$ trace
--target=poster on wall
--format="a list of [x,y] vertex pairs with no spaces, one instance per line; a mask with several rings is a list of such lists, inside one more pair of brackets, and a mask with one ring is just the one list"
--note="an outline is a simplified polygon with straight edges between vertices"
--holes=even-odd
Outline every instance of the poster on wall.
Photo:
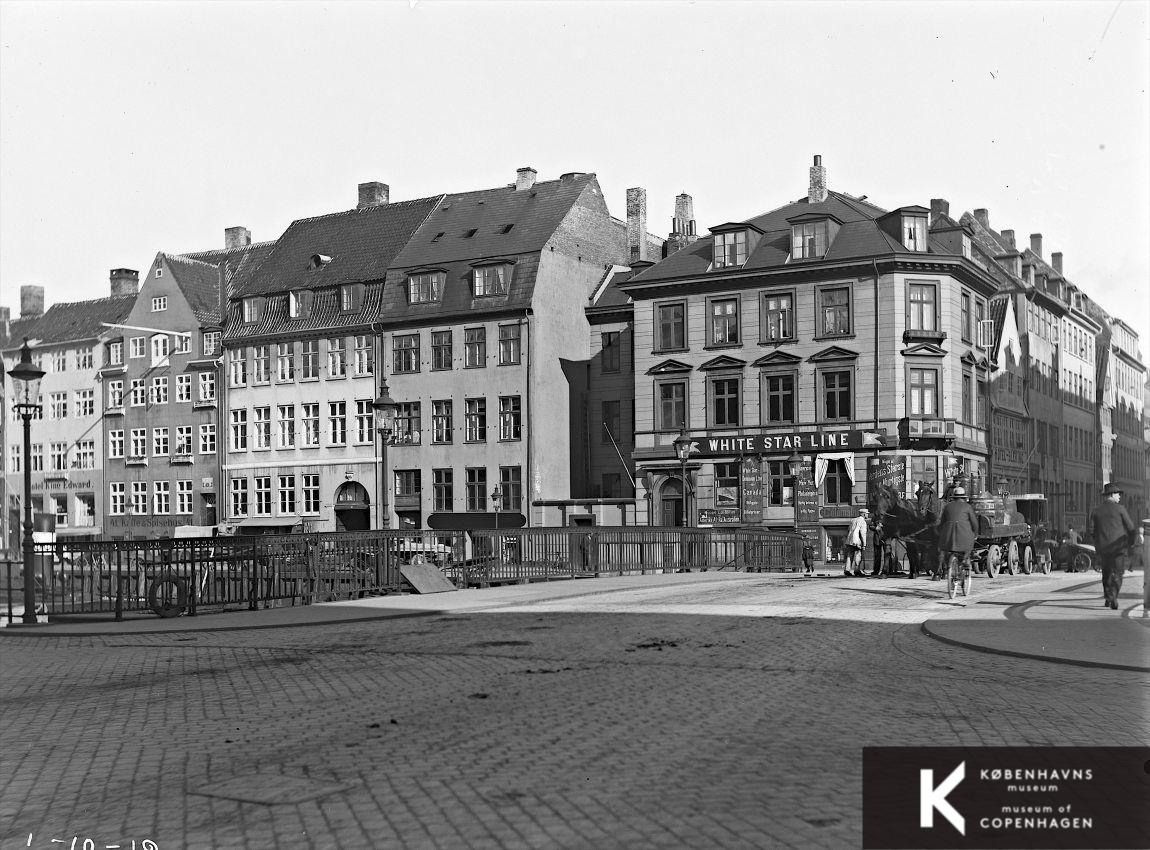
[[796,524],[800,526],[813,525],[818,525],[819,519],[819,493],[814,481],[813,461],[803,460],[799,465],[795,480]]
[[900,495],[905,494],[907,481],[906,457],[881,457],[868,460],[867,473],[867,503],[872,503],[879,487],[884,486],[892,489]]
[[745,457],[740,464],[740,484],[742,492],[742,522],[748,524],[758,524],[762,523],[763,485],[760,460],[756,457]]

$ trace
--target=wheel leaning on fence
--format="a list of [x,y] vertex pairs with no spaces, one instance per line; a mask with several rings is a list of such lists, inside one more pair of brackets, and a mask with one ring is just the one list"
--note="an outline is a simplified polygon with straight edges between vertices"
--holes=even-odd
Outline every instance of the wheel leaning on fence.
[[170,618],[179,616],[186,610],[188,601],[188,585],[186,579],[171,571],[166,571],[161,573],[153,579],[148,588],[148,603],[152,611],[162,618]]

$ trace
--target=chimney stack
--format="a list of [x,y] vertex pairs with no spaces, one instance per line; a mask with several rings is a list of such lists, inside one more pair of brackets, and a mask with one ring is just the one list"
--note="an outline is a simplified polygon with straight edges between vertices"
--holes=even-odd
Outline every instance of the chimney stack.
[[980,208],[973,211],[973,215],[977,222],[985,229],[989,229],[989,221],[988,210],[984,208]]
[[1040,258],[1042,258],[1042,233],[1035,233],[1030,235],[1030,239],[1031,251]]
[[533,168],[529,167],[517,168],[517,177],[515,187],[517,191],[522,191],[530,189],[534,186],[538,172]]
[[139,271],[125,268],[118,268],[110,270],[110,293],[112,297],[129,296],[137,296],[139,289]]
[[665,244],[664,256],[668,256],[694,242],[697,238],[693,208],[693,198],[688,194],[683,193],[676,196],[675,203],[675,212],[672,222],[672,229]]
[[389,203],[389,185],[374,181],[358,184],[358,203],[357,210],[385,205]]
[[647,207],[646,189],[636,187],[626,189],[627,239],[629,261],[648,260],[646,243],[647,229],[646,221]]
[[1001,230],[1001,235],[1005,243],[1012,249],[1016,249],[1015,232],[1011,229]]
[[949,216],[949,202],[944,199],[931,199],[930,207],[931,211],[931,223],[934,224],[941,216]]
[[6,307],[0,307],[0,343],[7,344],[10,334],[10,316],[11,318],[10,308]]
[[1052,252],[1051,257],[1051,263],[1053,267],[1059,274],[1063,274],[1063,256],[1062,252]]
[[44,287],[39,285],[22,285],[20,291],[21,319],[30,318],[38,318],[44,314]]
[[826,170],[822,164],[821,155],[814,155],[813,164],[809,170],[810,177],[809,182],[808,203],[813,204],[821,203],[827,200],[826,175]]
[[251,244],[251,233],[246,227],[238,226],[226,228],[224,232],[225,238],[225,249],[230,249],[246,247]]

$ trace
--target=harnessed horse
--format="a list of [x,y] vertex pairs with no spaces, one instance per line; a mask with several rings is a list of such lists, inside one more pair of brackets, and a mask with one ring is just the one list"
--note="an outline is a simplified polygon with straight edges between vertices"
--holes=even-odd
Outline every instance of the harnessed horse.
[[910,563],[910,572],[912,579],[920,573],[930,572],[938,576],[937,535],[935,524],[939,510],[939,501],[932,491],[922,489],[914,502],[909,501],[888,485],[881,485],[872,495],[871,509],[878,525],[879,531],[884,541],[898,539],[904,544]]

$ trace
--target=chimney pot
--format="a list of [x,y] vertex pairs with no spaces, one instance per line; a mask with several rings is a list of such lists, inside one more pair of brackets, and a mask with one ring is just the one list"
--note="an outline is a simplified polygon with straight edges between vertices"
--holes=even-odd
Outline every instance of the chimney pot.
[[44,287],[39,285],[21,285],[20,292],[21,318],[38,318],[44,314]]
[[139,290],[139,271],[125,268],[118,268],[110,270],[110,294],[114,297],[137,295]]
[[1059,274],[1063,274],[1063,256],[1062,252],[1052,252],[1051,257],[1051,263],[1053,267]]
[[626,189],[627,233],[628,256],[630,261],[647,260],[647,228],[646,224],[647,206],[647,198],[645,189],[638,187]]
[[974,217],[983,228],[989,229],[989,221],[988,210],[984,208],[974,209],[973,213]]
[[1001,230],[1001,235],[1006,244],[1011,248],[1016,248],[1015,233],[1012,229]]
[[949,204],[947,200],[943,199],[931,199],[931,218],[933,223],[939,218],[943,216],[949,216]]
[[522,191],[530,189],[534,186],[538,172],[533,167],[524,167],[517,169],[517,177],[515,187],[517,191]]
[[225,238],[225,249],[231,249],[245,247],[251,244],[251,236],[250,231],[245,227],[239,226],[225,228],[224,232]]
[[1042,258],[1042,233],[1035,233],[1030,235],[1031,250],[1040,258]]
[[821,155],[814,155],[814,162],[809,171],[810,180],[809,181],[808,202],[812,204],[821,203],[827,199],[826,176],[826,169],[823,167]]
[[374,181],[358,184],[358,201],[357,210],[389,204],[389,185]]

